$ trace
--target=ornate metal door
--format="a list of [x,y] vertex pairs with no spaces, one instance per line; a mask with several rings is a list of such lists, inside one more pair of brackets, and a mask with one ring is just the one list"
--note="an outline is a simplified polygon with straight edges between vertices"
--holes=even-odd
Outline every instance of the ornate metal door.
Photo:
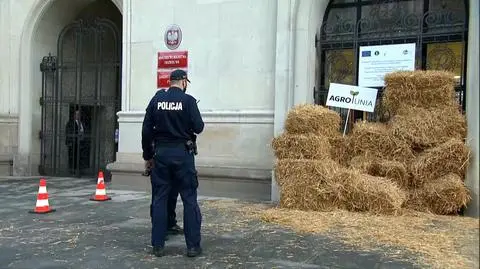
[[117,127],[116,114],[120,109],[121,87],[120,79],[121,61],[121,45],[119,41],[119,31],[114,23],[106,19],[97,19],[89,21],[78,20],[65,27],[60,33],[57,44],[57,56],[48,56],[44,57],[40,66],[42,74],[42,97],[40,101],[42,109],[41,154],[40,174],[56,176],[93,176],[101,169],[105,169],[106,164],[114,161],[116,149],[115,132]]

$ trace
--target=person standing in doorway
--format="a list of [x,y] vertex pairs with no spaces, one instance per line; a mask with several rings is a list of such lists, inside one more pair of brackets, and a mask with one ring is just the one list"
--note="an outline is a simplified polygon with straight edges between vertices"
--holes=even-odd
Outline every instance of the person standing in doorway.
[[82,151],[83,141],[85,133],[85,126],[81,119],[81,114],[79,110],[76,110],[73,114],[73,118],[68,121],[65,128],[66,130],[66,144],[68,148],[68,166],[71,174],[76,174],[76,172],[79,167],[80,162],[83,161]]
[[[163,256],[168,223],[167,209],[170,192],[173,187],[177,187],[183,202],[184,210],[184,231],[187,248],[187,257],[194,257],[200,255],[202,251],[200,244],[201,238],[201,225],[202,217],[197,200],[198,181],[191,138],[193,133],[200,134],[204,128],[204,123],[199,111],[195,98],[185,93],[188,81],[186,71],[176,70],[170,74],[171,87],[164,93],[157,92],[147,106],[142,129],[142,139],[143,159],[147,162],[146,167],[151,168],[152,174],[151,180],[153,196],[152,207],[152,236],[151,241],[153,248],[153,255],[158,256]],[[155,145],[155,151],[151,150],[153,141]]]

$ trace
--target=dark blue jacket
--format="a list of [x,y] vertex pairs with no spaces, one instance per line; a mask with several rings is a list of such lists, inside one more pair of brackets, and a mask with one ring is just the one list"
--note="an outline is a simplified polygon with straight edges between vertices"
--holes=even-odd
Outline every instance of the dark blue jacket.
[[167,90],[159,90],[151,100],[147,107],[142,129],[142,142],[143,156],[144,160],[149,160],[153,158],[154,153],[152,147],[153,141],[157,144],[168,143],[185,143],[192,138],[193,134],[200,134],[204,128],[204,123],[198,108],[197,103],[195,98],[183,92],[183,90],[177,87],[172,87]]

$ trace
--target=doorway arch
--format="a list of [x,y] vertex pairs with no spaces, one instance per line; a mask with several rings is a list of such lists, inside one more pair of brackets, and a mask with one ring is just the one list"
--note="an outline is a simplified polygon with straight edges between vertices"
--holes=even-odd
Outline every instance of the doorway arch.
[[[465,112],[465,103],[468,25],[468,0],[461,1],[455,0],[331,0],[327,7],[323,20],[322,26],[316,40],[320,65],[317,90],[314,95],[316,104],[325,105],[330,83],[341,83],[353,85],[358,85],[358,54],[360,46],[412,43],[416,43],[416,69],[446,70],[455,73],[457,81],[457,98]],[[380,119],[373,113],[355,112],[352,116],[357,119],[375,120]],[[347,110],[334,108],[345,118]],[[383,94],[379,87],[378,98]]]
[[[37,174],[38,166],[40,162],[40,146],[38,134],[40,130],[40,112],[38,96],[41,91],[41,74],[39,68],[42,57],[46,55],[50,52],[55,55],[57,49],[53,49],[38,56],[38,43],[35,39],[44,20],[49,16],[52,18],[51,10],[65,1],[49,0],[33,0],[28,7],[28,12],[22,28],[20,40],[19,60],[18,71],[15,75],[15,79],[16,85],[12,86],[18,89],[19,99],[19,109],[18,144],[18,156],[15,161],[15,174],[22,175],[28,175]],[[61,14],[63,20],[73,12],[72,9],[79,9],[79,6],[86,6],[99,1],[83,1],[79,0],[71,3],[64,8]],[[104,2],[112,3],[113,9],[121,15],[122,12],[123,0],[101,0]],[[55,35],[55,43],[58,35]],[[63,26],[69,23],[64,22]]]
[[104,170],[108,163],[115,161],[116,146],[113,138],[117,124],[115,115],[121,108],[121,45],[119,29],[113,21],[105,18],[88,18],[76,20],[65,27],[58,36],[56,57],[51,55],[43,57],[40,67],[42,74],[42,95],[40,99],[41,111],[41,143],[40,174],[54,176],[78,176],[82,175],[93,176],[100,170]]

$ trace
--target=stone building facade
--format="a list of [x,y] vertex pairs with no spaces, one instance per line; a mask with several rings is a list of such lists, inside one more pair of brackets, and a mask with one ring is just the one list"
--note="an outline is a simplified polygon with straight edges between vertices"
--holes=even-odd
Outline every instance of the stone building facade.
[[[189,52],[188,72],[192,82],[188,91],[200,101],[199,106],[206,123],[205,133],[200,136],[197,164],[203,192],[216,195],[271,199],[279,198],[272,177],[273,156],[270,146],[272,137],[282,132],[286,113],[295,103],[321,103],[329,82],[356,84],[357,78],[356,49],[365,44],[387,44],[412,41],[417,43],[418,68],[451,70],[457,73],[459,81],[459,95],[469,122],[468,136],[473,152],[473,162],[466,179],[476,199],[471,205],[472,214],[478,214],[478,191],[479,169],[478,149],[479,97],[479,0],[330,0],[96,0],[0,0],[0,7],[0,138],[0,171],[5,174],[34,175],[40,173],[61,174],[66,171],[65,125],[74,110],[81,109],[89,126],[89,144],[85,148],[89,157],[90,172],[108,168],[112,173],[114,182],[138,187],[142,168],[140,144],[141,126],[146,104],[157,89],[157,51],[167,51],[163,33],[174,23],[182,29],[182,42],[177,49]],[[106,19],[109,23],[103,24],[98,18]]]

